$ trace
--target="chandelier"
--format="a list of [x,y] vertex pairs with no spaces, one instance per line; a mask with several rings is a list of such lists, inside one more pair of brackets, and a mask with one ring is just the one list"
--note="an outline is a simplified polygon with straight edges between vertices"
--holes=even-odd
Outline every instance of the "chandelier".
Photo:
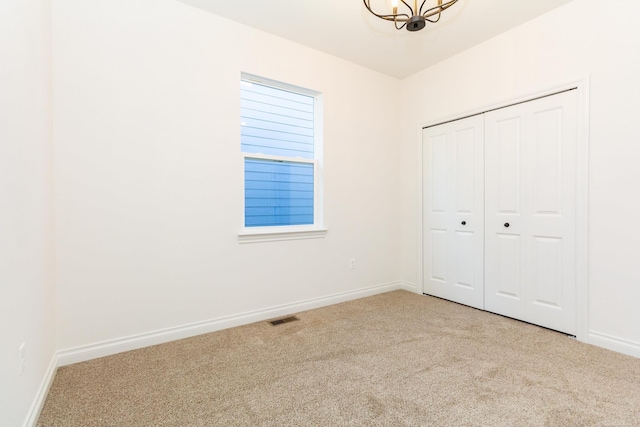
[[[459,0],[448,0],[450,1],[437,0],[437,6],[424,8],[428,0],[422,0],[419,9],[418,6],[419,0],[413,0],[414,7],[410,7],[411,0],[391,0],[392,14],[378,13],[371,8],[371,0],[363,0],[364,4],[368,11],[377,17],[385,20],[394,22],[396,29],[400,30],[406,26],[408,31],[418,31],[424,28],[427,22],[435,23],[439,21],[442,12],[454,4]],[[399,14],[398,7],[399,2],[403,4],[408,10],[402,10]]]

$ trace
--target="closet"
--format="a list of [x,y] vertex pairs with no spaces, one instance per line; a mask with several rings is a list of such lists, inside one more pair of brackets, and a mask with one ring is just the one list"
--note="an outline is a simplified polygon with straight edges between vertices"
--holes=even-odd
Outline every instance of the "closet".
[[577,112],[577,89],[563,92],[423,129],[423,293],[431,295],[571,334],[576,335],[576,168],[578,127]]

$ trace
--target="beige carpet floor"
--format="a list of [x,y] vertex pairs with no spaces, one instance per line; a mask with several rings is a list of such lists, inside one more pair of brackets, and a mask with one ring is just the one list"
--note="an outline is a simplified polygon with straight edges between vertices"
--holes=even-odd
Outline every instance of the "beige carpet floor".
[[262,322],[59,368],[37,426],[498,426],[640,426],[640,360],[582,343],[558,333],[431,297],[398,291],[297,314],[301,320],[277,326]]

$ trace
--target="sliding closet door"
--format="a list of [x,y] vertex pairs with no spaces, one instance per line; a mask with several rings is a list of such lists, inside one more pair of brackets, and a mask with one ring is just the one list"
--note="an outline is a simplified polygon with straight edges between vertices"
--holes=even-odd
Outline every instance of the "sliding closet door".
[[484,165],[483,160],[483,117],[479,115],[428,128],[423,130],[423,196],[424,293],[483,309],[484,300],[483,269],[483,217],[484,213],[483,198]]
[[576,222],[576,192],[577,91],[572,91],[485,113],[485,223],[485,309],[497,313],[571,334],[576,334],[576,251],[575,244]]

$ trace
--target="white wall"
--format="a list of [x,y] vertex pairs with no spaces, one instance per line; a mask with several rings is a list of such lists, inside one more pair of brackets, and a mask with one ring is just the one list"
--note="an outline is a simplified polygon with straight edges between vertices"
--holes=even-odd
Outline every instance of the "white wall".
[[640,4],[632,1],[621,2],[620,7],[602,7],[602,2],[594,0],[576,0],[539,18],[402,81],[403,142],[402,151],[402,268],[404,280],[414,283],[418,280],[417,244],[418,220],[419,129],[421,124],[498,104],[570,81],[590,76],[589,268],[589,306],[588,325],[590,342],[640,356],[640,272],[638,268],[640,231],[635,225],[637,213],[640,209],[640,141],[636,125],[640,108],[640,86],[637,81],[640,74],[640,34],[636,18],[640,13]]
[[[55,331],[53,275],[52,176],[50,56],[51,53],[50,1],[36,0],[3,0],[0,4],[0,426],[18,426],[38,409],[32,410],[44,393],[45,378],[52,373],[52,363],[55,352]],[[25,362],[23,374],[19,369],[19,346],[25,342]]]
[[[107,1],[61,0],[55,3],[53,22],[54,51],[57,302],[59,350],[81,351],[89,346],[166,329],[364,289],[387,283],[397,284],[400,276],[399,219],[400,152],[394,126],[398,124],[399,81],[172,0],[119,0]],[[323,92],[324,96],[324,178],[326,239],[239,244],[236,235],[242,223],[242,170],[239,135],[239,78],[242,71]],[[357,269],[349,270],[349,258],[356,258]]]

